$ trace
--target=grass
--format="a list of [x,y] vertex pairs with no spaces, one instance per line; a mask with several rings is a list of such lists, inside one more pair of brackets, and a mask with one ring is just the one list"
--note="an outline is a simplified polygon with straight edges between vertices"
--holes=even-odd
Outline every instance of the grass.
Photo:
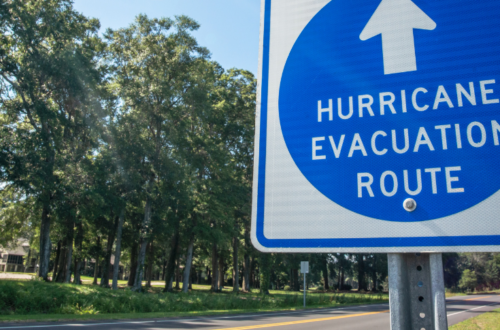
[[[272,291],[270,295],[221,293],[217,294],[198,291],[194,291],[187,294],[179,293],[162,293],[160,288],[151,288],[147,293],[136,293],[126,289],[115,291],[94,286],[86,285],[80,286],[67,284],[49,283],[38,281],[0,281],[0,321],[26,320],[79,319],[148,318],[228,313],[240,313],[244,311],[267,311],[300,309],[302,305],[302,297],[300,293],[279,291]],[[380,294],[371,294],[339,293],[323,294],[315,293],[307,296],[307,306],[312,307],[335,307],[349,305],[387,302],[389,296]]]
[[479,295],[496,294],[500,293],[500,290],[492,290],[490,291],[477,291],[468,293],[460,292],[446,292],[446,296],[447,298],[457,296],[470,296]]
[[452,330],[500,330],[500,309],[495,310],[470,319],[450,327],[449,329]]
[[[192,284],[192,291],[204,291],[209,292],[211,289],[211,285],[199,284]],[[165,282],[163,281],[152,281],[152,288],[165,288]],[[85,276],[81,276],[81,279],[84,285],[90,285],[93,281],[93,277]],[[124,280],[118,280],[118,286],[123,288],[127,288],[128,281]],[[222,291],[228,293],[233,291],[232,286],[225,286]],[[284,292],[280,290],[270,290],[270,294],[279,294]],[[287,294],[295,294],[302,295],[302,292],[291,292],[291,291]],[[314,293],[318,292],[314,289],[310,289],[308,292]],[[255,293],[259,293],[259,289],[253,289],[252,291]],[[179,284],[181,290],[183,287],[183,283],[181,281]],[[144,281],[142,283],[144,287],[148,281]],[[98,283],[100,283],[100,278],[98,278]],[[113,282],[110,278],[110,284]]]

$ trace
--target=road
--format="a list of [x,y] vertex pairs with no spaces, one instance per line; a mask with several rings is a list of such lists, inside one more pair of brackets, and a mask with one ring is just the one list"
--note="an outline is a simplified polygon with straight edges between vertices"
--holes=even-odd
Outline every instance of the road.
[[[273,328],[278,328],[294,330],[304,329],[313,330],[333,329],[338,330],[362,330],[366,329],[375,330],[382,329],[386,330],[390,328],[388,304],[378,304],[361,306],[330,309],[322,309],[291,312],[284,312],[208,317],[177,319],[136,320],[64,323],[29,323],[25,324],[7,323],[0,324],[0,330],[7,329],[45,329],[72,330],[76,328],[98,330],[117,330],[121,329],[140,330],[173,329],[236,330],[243,330]],[[447,302],[448,318],[449,325],[455,324],[485,312],[500,308],[500,295],[484,295],[480,296],[464,296],[449,298]]]

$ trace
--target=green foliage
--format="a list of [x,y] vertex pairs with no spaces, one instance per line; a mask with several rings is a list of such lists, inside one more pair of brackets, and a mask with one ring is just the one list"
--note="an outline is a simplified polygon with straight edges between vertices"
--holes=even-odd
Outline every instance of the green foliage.
[[475,271],[473,271],[466,269],[463,273],[459,283],[459,287],[463,289],[467,289],[473,291],[476,287],[478,283],[477,275],[476,275]]
[[[281,308],[290,308],[302,306],[302,296],[294,294],[278,294],[265,296],[250,294],[223,294],[201,293],[177,294],[163,293],[159,294],[137,293],[128,290],[112,291],[96,287],[82,286],[37,282],[0,281],[0,315],[21,315],[46,313],[51,314],[70,314],[83,315],[87,314],[128,313],[179,312],[218,310],[268,309]],[[387,296],[379,295],[330,294],[312,294],[307,297],[307,306],[337,306],[345,304],[353,304],[383,302],[387,302]]]
[[21,194],[15,192],[15,190],[12,186],[0,192],[0,246],[7,246],[14,242],[19,238],[31,239],[34,235],[32,224],[40,219],[40,210],[34,198],[27,198]]

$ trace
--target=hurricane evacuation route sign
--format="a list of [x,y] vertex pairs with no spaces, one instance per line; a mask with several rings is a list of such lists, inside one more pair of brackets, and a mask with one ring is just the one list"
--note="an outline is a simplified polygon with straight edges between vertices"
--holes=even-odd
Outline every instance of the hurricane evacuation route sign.
[[263,0],[262,11],[259,98],[257,115],[252,230],[252,241],[259,250],[273,252],[403,252],[500,251],[500,0]]

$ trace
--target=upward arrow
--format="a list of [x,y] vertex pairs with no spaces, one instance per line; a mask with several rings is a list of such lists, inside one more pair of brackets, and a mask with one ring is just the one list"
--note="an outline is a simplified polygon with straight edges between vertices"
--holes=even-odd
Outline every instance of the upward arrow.
[[418,70],[417,69],[414,36],[413,29],[433,30],[436,28],[436,23],[416,5],[410,0],[382,0],[382,1],[360,35],[360,40],[365,41],[382,33],[384,68],[385,75],[390,74],[414,71]]

